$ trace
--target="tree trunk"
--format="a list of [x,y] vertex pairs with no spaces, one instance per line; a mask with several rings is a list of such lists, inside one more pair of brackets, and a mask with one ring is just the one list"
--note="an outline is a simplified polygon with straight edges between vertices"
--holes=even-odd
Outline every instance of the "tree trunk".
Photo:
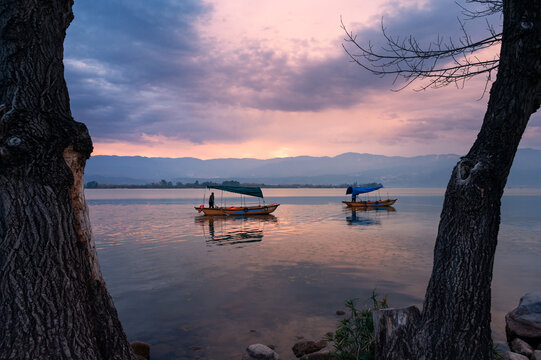
[[70,111],[69,98],[63,74],[63,43],[66,31],[73,17],[71,0],[3,0],[0,4],[0,309],[0,359],[134,359],[132,353],[101,275],[92,238],[83,188],[83,174],[85,163],[92,150],[92,144],[86,126],[74,121]]
[[521,138],[530,117],[540,106],[541,88],[541,0],[503,0],[504,16],[503,35],[497,79],[491,88],[488,106],[480,132],[470,152],[460,160],[454,169],[446,191],[434,253],[433,271],[427,290],[421,318],[414,324],[408,324],[408,328],[417,328],[407,334],[399,331],[392,341],[386,340],[385,348],[375,355],[377,359],[448,359],[473,360],[492,359],[491,318],[491,284],[494,258],[500,221],[500,211],[501,199],[510,169]]

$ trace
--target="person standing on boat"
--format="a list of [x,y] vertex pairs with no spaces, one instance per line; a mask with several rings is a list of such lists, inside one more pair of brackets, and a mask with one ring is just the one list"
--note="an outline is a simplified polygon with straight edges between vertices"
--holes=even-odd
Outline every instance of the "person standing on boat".
[[352,196],[352,200],[350,201],[355,202],[356,202],[356,196],[358,195],[354,194]]
[[214,193],[212,192],[209,198],[209,208],[214,208]]

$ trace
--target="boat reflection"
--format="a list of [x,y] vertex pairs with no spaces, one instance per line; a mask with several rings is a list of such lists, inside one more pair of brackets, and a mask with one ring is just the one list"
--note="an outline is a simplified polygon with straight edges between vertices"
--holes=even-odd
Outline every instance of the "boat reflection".
[[194,221],[202,227],[203,232],[206,243],[210,246],[219,246],[240,244],[256,242],[262,241],[264,228],[267,223],[277,223],[278,221],[274,215],[260,215],[247,217],[245,216],[210,216],[196,216]]
[[346,216],[346,221],[348,225],[360,225],[365,226],[376,225],[380,225],[381,223],[380,219],[378,219],[380,213],[389,213],[396,212],[395,208],[391,206],[387,206],[383,207],[377,207],[355,208],[347,208],[343,211],[350,216]]

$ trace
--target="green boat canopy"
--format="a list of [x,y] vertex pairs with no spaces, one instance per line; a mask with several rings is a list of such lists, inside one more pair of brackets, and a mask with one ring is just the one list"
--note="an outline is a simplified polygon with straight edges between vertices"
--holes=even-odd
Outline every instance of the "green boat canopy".
[[211,188],[230,192],[242,194],[252,196],[263,198],[263,195],[260,187],[253,187],[231,186],[223,186],[217,185],[215,186],[207,186],[207,188]]

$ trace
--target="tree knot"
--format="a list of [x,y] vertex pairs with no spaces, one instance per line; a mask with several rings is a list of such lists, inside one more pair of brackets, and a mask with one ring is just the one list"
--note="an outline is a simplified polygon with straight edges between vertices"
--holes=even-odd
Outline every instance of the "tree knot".
[[21,145],[22,141],[19,137],[13,136],[9,138],[8,139],[6,143],[8,147],[17,147]]
[[459,180],[463,180],[463,181],[467,180],[470,175],[471,171],[474,166],[474,162],[468,159],[461,159],[461,160],[458,165],[458,172]]
[[527,31],[533,29],[534,27],[534,23],[529,15],[527,11],[523,14],[523,15],[521,19],[520,25],[522,29],[523,30]]
[[473,174],[479,171],[485,167],[482,161],[475,161],[466,158],[462,158],[457,166],[457,181],[459,184],[463,184],[471,182]]
[[533,22],[529,21],[522,21],[521,24],[522,29],[524,30],[528,30],[532,29],[534,25]]

